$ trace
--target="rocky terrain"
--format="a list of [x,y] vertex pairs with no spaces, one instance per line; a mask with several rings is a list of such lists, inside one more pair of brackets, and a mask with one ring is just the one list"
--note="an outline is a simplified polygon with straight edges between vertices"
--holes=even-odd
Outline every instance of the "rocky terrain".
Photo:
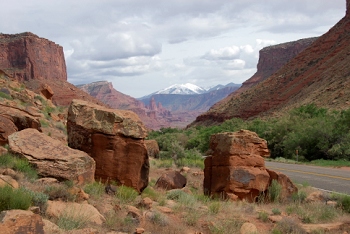
[[301,52],[268,78],[253,87],[241,92],[240,95],[232,95],[228,98],[214,106],[207,112],[197,117],[196,121],[191,125],[205,125],[219,123],[224,121],[233,117],[237,117],[246,119],[258,116],[274,115],[283,110],[309,103],[315,103],[316,105],[333,109],[341,109],[348,108],[350,102],[349,83],[350,43],[350,26],[349,1],[347,1],[347,12],[345,17],[341,20],[325,34],[318,38],[308,47]]

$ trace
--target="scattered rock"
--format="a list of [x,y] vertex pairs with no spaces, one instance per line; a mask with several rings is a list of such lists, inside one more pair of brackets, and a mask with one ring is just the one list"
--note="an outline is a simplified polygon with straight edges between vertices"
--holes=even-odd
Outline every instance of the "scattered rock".
[[258,232],[257,228],[254,224],[247,222],[243,224],[240,229],[240,234],[258,234]]
[[40,234],[44,234],[44,224],[42,219],[40,215],[34,214],[34,213],[30,211],[20,210],[9,210],[7,211],[2,211],[0,214],[0,227],[1,233],[6,233],[10,234],[13,233]]
[[131,217],[135,223],[139,224],[143,222],[143,217],[140,210],[137,208],[133,206],[128,205],[127,208],[127,216]]
[[8,175],[0,175],[0,187],[10,186],[11,187],[16,189],[19,188],[19,185],[17,181],[10,176]]
[[89,194],[85,193],[83,189],[82,189],[78,187],[74,186],[70,188],[69,187],[68,192],[75,197],[75,201],[78,202],[80,202],[85,201],[89,199]]
[[44,228],[44,233],[53,234],[61,234],[62,232],[62,230],[55,224],[48,220],[44,219],[43,218]]
[[117,191],[117,186],[111,185],[112,184],[107,184],[105,187],[105,192],[110,195],[115,195]]
[[58,218],[62,215],[63,215],[69,218],[76,219],[85,219],[90,222],[100,225],[104,222],[105,222],[105,218],[100,214],[96,208],[89,204],[83,204],[70,202],[54,201],[50,201],[50,199],[47,203],[47,207],[46,214],[50,217]]
[[187,173],[190,171],[190,168],[185,166],[181,168],[180,172]]
[[104,182],[108,180],[117,181],[119,184],[134,188],[139,192],[148,186],[149,164],[147,150],[143,140],[147,135],[147,131],[136,114],[130,111],[125,111],[107,108],[81,100],[73,100],[68,111],[67,127],[68,131],[68,142],[70,147],[81,150],[89,154],[96,162],[96,169],[95,178]]
[[[0,156],[5,154],[8,153],[8,150],[5,148],[1,146],[0,147]],[[1,139],[1,135],[0,137]],[[1,140],[0,139],[0,141],[1,141]]]
[[142,228],[139,227],[135,229],[135,234],[141,234],[145,232],[145,230],[146,229]]
[[9,144],[11,151],[28,159],[29,163],[35,166],[39,175],[53,177],[62,180],[71,180],[78,184],[82,184],[92,182],[94,181],[95,161],[88,155],[84,152],[70,148],[59,141],[52,138],[34,129],[26,129],[9,135]]
[[275,223],[280,222],[283,218],[283,216],[279,215],[271,215],[267,218],[272,222]]
[[326,202],[328,200],[325,196],[325,194],[321,191],[317,191],[310,193],[306,199],[305,198],[305,202]]
[[176,189],[180,189],[186,186],[187,182],[187,180],[180,172],[176,171],[168,171],[162,175],[161,176],[157,181],[155,185],[157,188],[161,188],[167,190]]
[[50,86],[47,84],[42,84],[40,88],[40,91],[39,91],[46,99],[51,100],[53,95],[54,95],[54,93]]
[[[347,224],[340,222],[334,222],[336,223],[332,223],[314,224],[302,224],[302,228],[308,233],[312,233],[315,231],[319,232],[322,231],[329,233],[327,232],[333,232],[343,230],[346,230],[342,228],[346,226],[348,228],[350,227],[349,224]],[[348,230],[350,229],[345,229]]]
[[269,169],[266,169],[270,176],[270,182],[269,182],[271,185],[272,180],[276,180],[282,187],[282,190],[279,198],[283,200],[289,197],[293,194],[298,192],[298,190],[297,188],[290,179],[289,177],[282,173],[273,171]]
[[7,168],[3,170],[1,174],[11,176],[12,178],[16,178],[17,174],[14,170],[10,168]]
[[43,184],[47,185],[52,184],[56,184],[60,182],[55,178],[45,177],[43,178],[38,179],[34,182]]
[[170,208],[163,206],[158,206],[156,207],[160,212],[165,213],[173,213],[173,210]]
[[144,198],[140,201],[139,206],[147,209],[151,209],[152,207],[153,202],[152,199],[151,199],[147,197]]

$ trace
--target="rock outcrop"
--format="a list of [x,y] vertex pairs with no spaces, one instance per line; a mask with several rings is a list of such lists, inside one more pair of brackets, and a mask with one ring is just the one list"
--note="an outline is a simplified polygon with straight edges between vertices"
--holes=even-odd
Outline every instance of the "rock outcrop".
[[134,188],[139,192],[148,186],[149,165],[148,156],[146,147],[144,143],[144,139],[147,135],[147,131],[137,115],[133,112],[106,108],[95,104],[80,100],[73,100],[68,111],[67,127],[68,131],[68,143],[70,147],[84,151],[90,155],[96,162],[96,169],[95,178],[102,181],[113,180],[120,184]]
[[0,214],[0,232],[6,234],[16,233],[37,234],[44,234],[44,224],[42,219],[41,216],[30,211],[20,210],[8,210],[6,211],[2,211]]
[[26,158],[36,169],[39,175],[46,177],[52,177],[61,180],[69,180],[79,184],[89,183],[94,181],[95,163],[93,159],[84,152],[78,150],[72,149],[65,145],[63,143],[33,129],[28,128],[24,130],[14,133],[8,137],[10,150],[12,152]]
[[51,41],[29,32],[14,34],[0,34],[0,68],[2,69],[0,72],[0,77],[8,77],[16,80],[26,85],[27,88],[37,93],[41,93],[49,99],[51,99],[57,105],[61,105],[68,106],[73,99],[79,98],[103,105],[103,104],[94,98],[67,82],[67,74],[65,61],[64,57],[63,48]]
[[41,131],[41,125],[38,117],[41,115],[35,115],[35,113],[29,112],[13,106],[0,103],[0,145],[4,145],[8,143],[8,136],[15,132],[28,128],[32,128]]
[[233,200],[245,200],[254,202],[261,193],[266,193],[273,179],[282,185],[284,198],[297,191],[297,189],[287,177],[280,173],[276,173],[265,168],[264,157],[269,157],[269,151],[267,147],[267,142],[263,139],[259,138],[256,133],[246,130],[242,130],[232,133],[230,132],[211,135],[209,155],[205,160],[204,179],[203,187],[206,195],[232,199]]
[[63,48],[53,42],[43,38],[41,38],[34,34],[29,32],[17,34],[0,34],[0,67],[10,76],[15,78],[20,81],[23,81],[33,79],[42,79],[46,80],[50,79],[67,80],[66,66],[64,57]]
[[320,106],[332,109],[344,109],[349,107],[350,93],[348,91],[350,87],[349,74],[350,54],[350,23],[349,4],[347,0],[347,13],[345,17],[339,21],[336,25],[301,52],[268,78],[253,87],[238,95],[232,96],[214,106],[206,113],[198,117],[192,125],[205,125],[218,123],[236,117],[245,119],[258,116],[267,115],[274,115],[274,113],[302,105],[313,103]]

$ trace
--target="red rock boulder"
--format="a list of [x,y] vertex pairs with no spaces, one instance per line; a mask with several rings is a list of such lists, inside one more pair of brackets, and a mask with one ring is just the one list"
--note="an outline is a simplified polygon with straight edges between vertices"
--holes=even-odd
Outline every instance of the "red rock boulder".
[[135,113],[129,111],[125,111],[106,108],[95,104],[80,100],[73,100],[69,108],[67,121],[68,139],[68,143],[70,147],[84,151],[90,155],[96,162],[96,168],[95,179],[104,181],[113,180],[122,185],[134,188],[139,192],[148,186],[149,164],[147,150],[143,139],[147,136],[147,132],[143,124]]
[[28,128],[33,128],[41,131],[41,125],[39,119],[39,113],[38,115],[11,105],[0,104],[0,145],[8,144],[8,136],[14,132]]
[[28,159],[29,163],[35,167],[39,175],[46,177],[52,177],[61,180],[70,180],[78,184],[90,183],[94,181],[95,166],[95,162],[89,155],[82,151],[73,149],[70,148],[61,142],[50,137],[45,134],[39,132],[35,129],[29,128],[12,134],[8,137],[9,143],[10,151]]
[[0,232],[5,234],[6,233],[10,234],[11,233],[15,233],[38,234],[44,234],[44,224],[42,219],[41,216],[30,211],[20,210],[7,210],[9,211],[4,211],[0,213]]
[[161,188],[166,190],[177,189],[181,189],[185,187],[187,183],[187,179],[181,173],[177,171],[169,171],[160,176],[155,185],[157,188]]
[[266,193],[273,179],[275,179],[282,184],[286,196],[291,194],[295,189],[288,189],[293,185],[285,175],[266,170],[265,166],[264,157],[269,157],[269,151],[267,147],[267,142],[263,139],[259,138],[256,133],[246,130],[241,130],[237,132],[229,132],[212,135],[210,139],[210,150],[207,152],[211,155],[205,159],[204,180],[204,193],[207,195],[220,197],[225,199],[240,200],[246,200],[252,202],[256,200],[261,193]]

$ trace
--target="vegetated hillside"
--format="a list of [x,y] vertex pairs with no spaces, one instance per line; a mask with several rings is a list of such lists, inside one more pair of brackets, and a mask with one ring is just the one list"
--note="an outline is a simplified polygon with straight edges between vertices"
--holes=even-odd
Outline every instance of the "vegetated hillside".
[[241,86],[238,84],[230,86],[220,88],[222,89],[213,90],[209,92],[201,94],[184,95],[178,94],[155,94],[148,98],[142,100],[145,104],[149,102],[152,97],[157,103],[161,103],[163,107],[173,112],[182,111],[195,111],[202,112],[207,110],[215,103],[226,97],[228,95],[238,89]]
[[279,70],[264,81],[240,94],[239,96],[234,96],[212,107],[208,112],[197,117],[196,121],[191,125],[206,125],[219,123],[231,118],[236,117],[245,119],[258,116],[278,114],[280,111],[305,104],[314,103],[319,106],[335,109],[343,109],[349,107],[350,103],[350,40],[350,24],[349,1],[347,1],[347,12],[346,16],[327,32],[318,39]]

